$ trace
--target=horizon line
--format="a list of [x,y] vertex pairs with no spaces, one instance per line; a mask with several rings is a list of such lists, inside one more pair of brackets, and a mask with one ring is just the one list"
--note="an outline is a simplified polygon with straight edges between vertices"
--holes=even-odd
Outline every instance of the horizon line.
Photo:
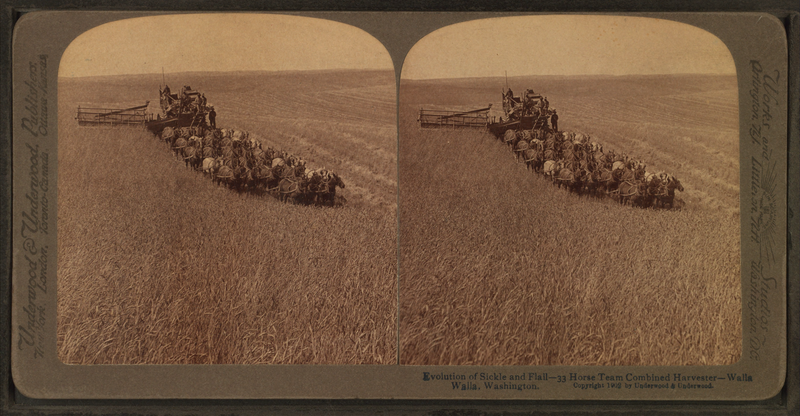
[[[260,72],[279,73],[310,72],[319,72],[368,71],[389,71],[394,72],[394,69],[382,68],[332,68],[328,69],[288,69],[280,70],[258,69],[214,71],[187,71],[163,72],[164,75],[169,74],[199,74],[218,73],[216,74],[233,73]],[[104,77],[127,76],[139,76],[160,75],[163,73],[155,72],[144,72],[140,73],[101,74],[93,75],[69,76],[58,76],[58,78],[70,79],[83,78]]]
[[[514,78],[533,77],[587,77],[591,76],[604,77],[648,76],[684,76],[688,75],[705,76],[737,76],[737,73],[692,72],[675,72],[673,73],[642,73],[620,74],[570,74],[566,75],[558,74],[534,74],[507,76],[508,79]],[[456,77],[436,78],[404,78],[401,73],[400,80],[417,81],[435,81],[448,80],[471,79],[498,78],[507,78],[503,75],[491,76],[490,75],[480,76]]]

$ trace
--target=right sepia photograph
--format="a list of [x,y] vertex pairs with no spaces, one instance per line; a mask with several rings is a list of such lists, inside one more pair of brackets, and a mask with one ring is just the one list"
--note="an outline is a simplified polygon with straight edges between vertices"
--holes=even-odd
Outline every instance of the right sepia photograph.
[[732,55],[722,41],[707,31],[684,23],[644,17],[597,15],[542,15],[475,20],[444,27],[425,36],[409,52],[403,64],[399,92],[399,361],[405,365],[589,365],[622,366],[723,365],[736,363],[742,355],[739,106],[736,71]]

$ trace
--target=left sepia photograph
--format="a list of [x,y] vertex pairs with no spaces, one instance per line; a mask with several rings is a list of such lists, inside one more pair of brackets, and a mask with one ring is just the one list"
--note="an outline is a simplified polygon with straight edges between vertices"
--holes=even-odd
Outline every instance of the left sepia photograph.
[[395,364],[397,360],[397,123],[395,74],[391,56],[376,38],[353,26],[315,18],[267,14],[187,14],[126,19],[98,26],[75,39],[64,52],[58,70],[57,350],[60,361],[67,364]]

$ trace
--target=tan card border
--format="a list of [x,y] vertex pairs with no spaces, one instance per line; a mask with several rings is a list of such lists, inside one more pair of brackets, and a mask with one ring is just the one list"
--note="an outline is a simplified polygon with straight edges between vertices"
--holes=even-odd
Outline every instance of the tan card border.
[[[786,174],[787,170],[788,55],[784,25],[769,13],[645,13],[629,15],[668,19],[695,25],[717,35],[730,49],[735,61],[739,83],[741,165],[743,360],[731,366],[685,367],[588,367],[522,366],[516,367],[430,366],[199,365],[195,366],[165,365],[62,365],[56,351],[56,269],[57,139],[57,70],[60,57],[72,39],[86,30],[112,20],[151,15],[138,12],[40,12],[23,16],[16,28],[13,43],[13,109],[12,296],[11,366],[15,386],[27,397],[46,399],[157,399],[182,398],[235,399],[441,399],[543,400],[756,400],[770,398],[780,391],[786,375],[786,243],[783,233],[787,226]],[[513,14],[499,13],[354,13],[295,13],[303,16],[326,18],[358,26],[377,35],[393,56],[397,74],[411,45],[433,29],[455,22]],[[768,261],[762,253],[763,245],[751,238],[751,203],[764,196],[764,190],[752,186],[755,167],[774,163],[779,183],[772,198],[776,203],[775,261]],[[515,375],[547,374],[546,381],[531,381],[535,389],[519,391],[453,391],[448,381],[425,381],[424,373],[472,377],[481,372]],[[775,73],[779,107],[773,115],[771,132],[757,141],[750,137],[750,89],[754,75],[762,77]],[[30,206],[24,195],[32,167],[40,168],[47,159],[47,189],[40,189],[50,203],[47,235],[25,228],[23,214]],[[574,388],[572,376],[624,382],[632,376],[670,377],[669,383],[711,383],[712,389],[639,389],[599,390]],[[29,86],[24,83],[33,65],[46,74],[46,86],[40,84],[34,102],[48,114],[44,131],[26,129],[22,120]],[[41,255],[41,248],[47,247],[46,293],[28,278],[32,267],[26,257],[34,251]],[[43,331],[23,333],[31,306],[38,310],[33,319],[43,321]],[[745,375],[752,381],[727,381],[727,374]],[[39,146],[33,161],[31,147]],[[22,337],[31,337],[33,347]],[[394,29],[377,31],[378,26]]]

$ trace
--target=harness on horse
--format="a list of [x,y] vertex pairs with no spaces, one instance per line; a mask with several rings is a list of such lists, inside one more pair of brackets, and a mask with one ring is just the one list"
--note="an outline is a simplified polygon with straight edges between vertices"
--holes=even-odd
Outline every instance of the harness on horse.
[[[288,191],[286,191],[279,189],[279,192],[283,194],[288,194],[296,192],[300,190],[300,184],[301,180],[293,177],[285,177],[280,179],[285,180],[291,183],[291,184]],[[280,188],[280,184],[279,182],[278,188]]]

